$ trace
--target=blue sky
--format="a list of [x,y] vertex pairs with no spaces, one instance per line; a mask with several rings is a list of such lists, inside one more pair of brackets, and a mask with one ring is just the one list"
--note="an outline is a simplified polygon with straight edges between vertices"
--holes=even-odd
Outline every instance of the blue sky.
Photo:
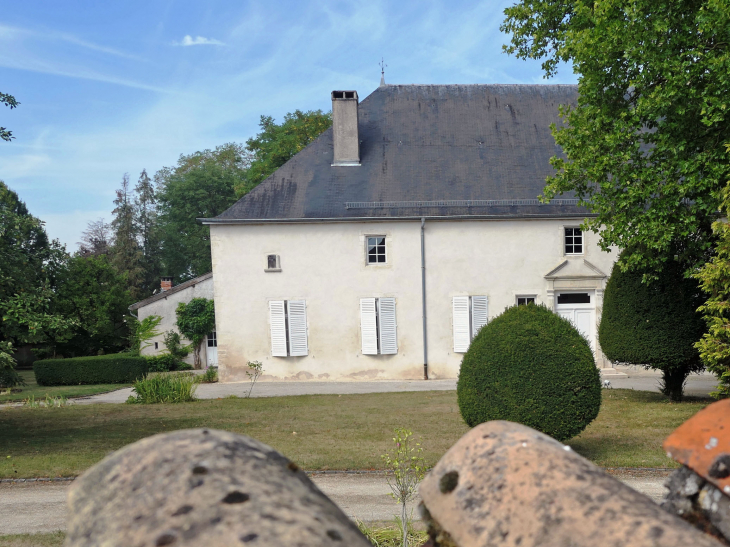
[[[174,164],[179,156],[232,141],[241,142],[256,134],[262,113],[280,119],[290,110],[329,109],[331,89],[356,89],[362,99],[377,87],[380,77],[378,62],[385,57],[388,84],[545,83],[538,63],[519,60],[500,52],[508,38],[499,31],[504,9],[513,1],[324,1],[117,1],[27,0],[6,5],[0,13],[0,91],[14,95],[21,105],[12,111],[0,106],[0,125],[11,129],[16,138],[12,143],[0,142],[0,177],[27,203],[32,213],[45,221],[50,236],[62,240],[72,251],[88,221],[103,217],[110,220],[114,191],[126,172],[134,183],[144,167],[151,174],[161,167]],[[572,70],[564,69],[550,83],[576,83]]]

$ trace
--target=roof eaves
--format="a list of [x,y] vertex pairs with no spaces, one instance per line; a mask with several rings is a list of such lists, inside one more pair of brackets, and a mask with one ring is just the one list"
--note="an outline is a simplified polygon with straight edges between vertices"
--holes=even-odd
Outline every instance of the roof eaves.
[[148,298],[133,304],[129,306],[128,310],[133,311],[167,297],[195,285],[212,277],[213,273],[210,272],[180,284],[168,290],[160,292]]

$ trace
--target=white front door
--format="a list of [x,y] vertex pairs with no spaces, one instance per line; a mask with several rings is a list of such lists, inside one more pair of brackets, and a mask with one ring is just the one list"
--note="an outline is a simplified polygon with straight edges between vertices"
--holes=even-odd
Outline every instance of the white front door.
[[217,341],[216,332],[214,331],[207,335],[207,345],[206,350],[207,362],[207,366],[218,366],[217,349]]
[[595,315],[595,296],[594,291],[572,291],[570,292],[561,292],[556,295],[556,303],[555,310],[557,314],[569,320],[576,328],[588,341],[592,350],[595,351],[596,324]]

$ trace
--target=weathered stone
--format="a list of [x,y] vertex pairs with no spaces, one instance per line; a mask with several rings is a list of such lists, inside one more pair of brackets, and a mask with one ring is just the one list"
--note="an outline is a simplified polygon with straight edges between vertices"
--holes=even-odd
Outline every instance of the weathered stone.
[[619,482],[559,442],[526,426],[504,421],[493,421],[475,427],[451,448],[421,483],[420,491],[433,545],[465,547],[498,546],[530,547],[535,546],[609,547],[618,546],[645,547],[718,547],[718,542],[696,530],[680,519],[664,511],[648,498]]
[[295,464],[270,447],[251,438],[217,430],[195,429],[152,436],[121,449],[87,471],[69,489],[69,522],[65,547],[115,546],[134,547],[191,546],[320,546],[325,545],[370,547],[369,543],[342,511],[321,492]]

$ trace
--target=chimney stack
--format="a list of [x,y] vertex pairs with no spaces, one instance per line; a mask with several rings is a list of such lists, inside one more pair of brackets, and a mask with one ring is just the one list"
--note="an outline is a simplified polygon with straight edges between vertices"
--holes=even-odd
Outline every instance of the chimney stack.
[[161,277],[161,291],[166,291],[171,289],[172,288],[172,284],[173,278],[171,277]]
[[333,134],[334,156],[332,166],[360,166],[358,119],[358,97],[356,91],[332,91],[331,96],[332,100]]

